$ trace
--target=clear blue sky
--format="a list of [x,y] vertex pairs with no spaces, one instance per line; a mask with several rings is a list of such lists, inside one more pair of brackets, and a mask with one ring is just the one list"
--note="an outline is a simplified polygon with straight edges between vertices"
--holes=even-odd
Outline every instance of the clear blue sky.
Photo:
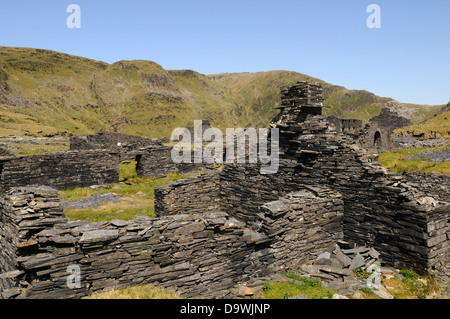
[[[450,0],[419,1],[415,0],[289,0],[239,0],[201,0],[164,1],[122,0],[32,0],[1,1],[0,8],[0,45],[49,49],[112,63],[120,60],[141,59],[155,61],[167,69],[192,69],[205,74],[228,72],[251,72],[275,70],[297,71],[349,89],[365,89],[381,96],[391,97],[402,102],[426,104],[444,104],[450,100]],[[69,29],[66,24],[68,4],[79,4],[81,11],[81,29]],[[381,29],[367,28],[367,6],[373,3],[381,7]]]

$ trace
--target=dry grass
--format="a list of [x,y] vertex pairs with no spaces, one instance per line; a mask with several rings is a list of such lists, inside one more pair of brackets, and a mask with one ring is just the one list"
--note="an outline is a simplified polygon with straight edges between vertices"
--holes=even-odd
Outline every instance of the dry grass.
[[178,294],[165,288],[151,285],[138,285],[140,286],[129,287],[121,289],[113,289],[102,292],[97,292],[90,295],[83,299],[182,299],[182,297]]
[[394,296],[399,299],[437,299],[441,298],[441,289],[435,277],[430,275],[428,276],[420,276],[410,270],[401,270],[399,273],[404,275],[403,280],[395,277],[382,279],[383,286]]
[[156,217],[154,210],[154,200],[140,197],[136,195],[137,196],[125,196],[121,198],[120,202],[111,202],[102,204],[98,208],[78,209],[68,209],[64,211],[66,217],[72,220],[80,220],[89,219],[93,221],[110,221],[114,219],[132,220],[138,216],[143,216]]

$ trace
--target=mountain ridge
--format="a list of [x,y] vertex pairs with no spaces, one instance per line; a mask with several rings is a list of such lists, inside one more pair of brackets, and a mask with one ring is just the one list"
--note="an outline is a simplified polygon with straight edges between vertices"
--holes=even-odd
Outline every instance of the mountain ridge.
[[314,81],[322,84],[324,92],[324,115],[335,115],[340,117],[357,118],[365,121],[380,113],[382,108],[389,107],[402,112],[416,124],[428,119],[441,110],[445,105],[428,106],[401,103],[391,98],[380,97],[366,90],[350,90],[298,72],[283,70],[263,71],[259,72],[225,73],[207,75],[191,70],[166,70],[156,62],[144,60],[122,60],[111,64],[96,60],[43,49],[0,47],[0,135],[31,135],[35,136],[54,135],[86,134],[102,131],[113,131],[149,137],[168,137],[175,127],[189,127],[195,118],[209,120],[211,124],[222,129],[229,127],[265,127],[278,112],[275,108],[280,102],[280,87],[293,84],[298,81]]

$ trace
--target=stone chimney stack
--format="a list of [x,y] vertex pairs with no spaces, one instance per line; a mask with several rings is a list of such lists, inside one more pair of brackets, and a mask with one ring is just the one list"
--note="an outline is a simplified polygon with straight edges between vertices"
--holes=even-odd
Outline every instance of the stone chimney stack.
[[272,120],[272,124],[280,123],[284,123],[288,121],[303,122],[308,115],[322,115],[323,102],[322,93],[322,88],[321,84],[315,82],[301,81],[294,85],[287,87],[281,87],[281,106],[276,107],[280,109],[280,113]]

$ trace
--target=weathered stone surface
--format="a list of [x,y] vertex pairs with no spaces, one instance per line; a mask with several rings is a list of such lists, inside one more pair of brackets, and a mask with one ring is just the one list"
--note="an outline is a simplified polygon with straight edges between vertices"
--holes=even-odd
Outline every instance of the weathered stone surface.
[[224,227],[225,228],[238,228],[246,226],[244,225],[246,224],[240,221],[235,218],[231,217],[225,222]]
[[111,224],[118,227],[123,227],[128,225],[128,222],[123,220],[116,219],[111,221]]
[[0,279],[6,279],[15,278],[25,273],[21,270],[15,270],[13,271],[12,271],[0,274]]
[[344,268],[350,265],[352,260],[351,259],[351,258],[346,255],[338,248],[336,249],[338,249],[335,253],[336,258],[337,258]]
[[[0,187],[4,189],[15,187],[33,185],[47,185],[47,186],[36,188],[36,196],[43,196],[55,192],[50,187],[46,189],[45,187],[49,186],[59,189],[64,189],[117,182],[119,177],[118,166],[119,160],[118,153],[96,150],[85,150],[81,151],[65,151],[27,156],[19,156],[4,158],[2,162],[3,167],[0,182]],[[13,205],[18,206],[25,205],[25,203],[16,201]]]
[[79,244],[94,243],[109,241],[115,239],[118,237],[119,231],[117,230],[96,230],[92,231],[84,232],[79,241],[81,243]]
[[[173,147],[163,145],[159,142],[158,144],[148,145],[132,152],[129,152],[129,155],[134,155],[135,159],[137,159],[138,163],[136,167],[136,172],[138,176],[161,178],[165,176],[170,172],[178,172],[182,174],[199,171],[199,170],[211,168],[213,164],[203,163],[194,163],[194,152],[191,153],[191,163],[174,163],[171,154]],[[203,196],[202,192],[197,194]],[[181,187],[184,182],[181,182]]]
[[348,276],[352,274],[352,272],[351,271],[347,269],[343,269],[339,267],[328,266],[326,265],[320,265],[322,266],[317,266],[318,269],[323,272],[332,274],[336,274],[344,276]]
[[289,297],[289,299],[308,299],[308,296],[305,294],[299,294],[301,295],[292,296],[294,297]]
[[365,266],[365,263],[363,258],[358,252],[353,259],[350,265],[349,266],[349,270],[352,271],[358,268]]
[[383,299],[394,299],[394,298],[387,290],[384,286],[380,285],[379,285],[375,288],[371,290],[379,297]]

